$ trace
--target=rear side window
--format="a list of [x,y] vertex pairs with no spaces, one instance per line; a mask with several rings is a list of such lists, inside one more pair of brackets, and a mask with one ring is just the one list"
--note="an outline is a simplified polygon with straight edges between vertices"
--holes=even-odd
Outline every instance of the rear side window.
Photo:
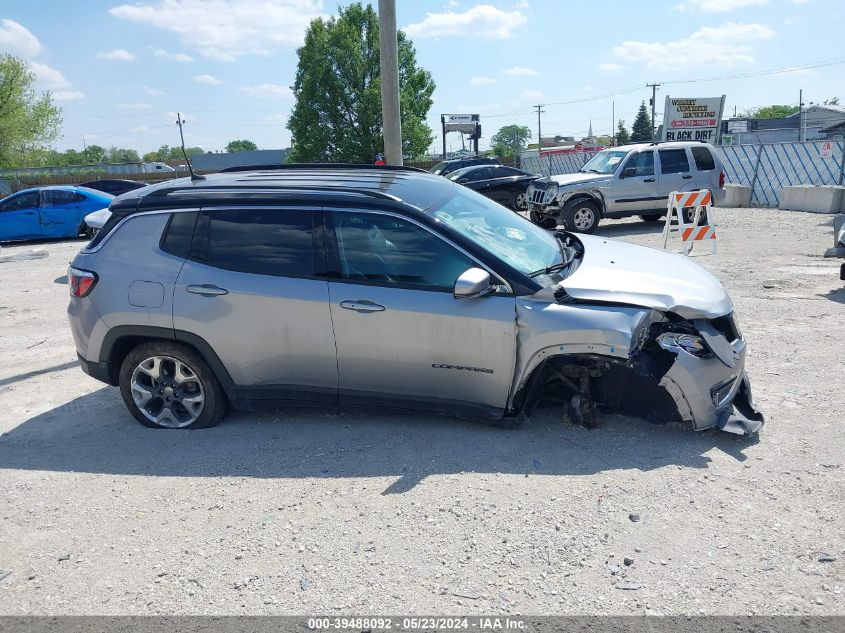
[[184,212],[172,214],[161,239],[160,248],[164,251],[180,257],[187,258],[190,250],[191,243],[198,212]]
[[715,169],[715,162],[709,149],[705,147],[693,147],[691,151],[698,171],[709,171]]
[[48,207],[76,203],[84,201],[86,198],[82,195],[71,191],[57,190],[46,190],[43,192],[44,206]]
[[313,214],[309,211],[270,209],[232,210],[201,212],[198,220],[190,253],[191,258],[215,267],[241,272],[277,276],[302,277],[313,275]]
[[685,149],[665,149],[659,151],[661,166],[661,173],[665,174],[682,173],[690,171],[689,163]]

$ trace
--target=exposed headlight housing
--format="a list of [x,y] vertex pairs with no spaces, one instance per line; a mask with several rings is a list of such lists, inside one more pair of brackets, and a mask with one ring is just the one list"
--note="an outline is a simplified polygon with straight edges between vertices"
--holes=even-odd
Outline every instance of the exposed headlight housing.
[[698,336],[682,333],[666,332],[657,337],[657,341],[661,348],[677,354],[682,350],[692,355],[702,358],[708,357],[711,353],[702,339]]

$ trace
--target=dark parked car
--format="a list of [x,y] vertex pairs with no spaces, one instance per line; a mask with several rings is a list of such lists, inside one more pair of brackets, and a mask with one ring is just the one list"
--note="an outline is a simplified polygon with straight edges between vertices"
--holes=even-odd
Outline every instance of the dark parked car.
[[131,180],[123,179],[102,179],[83,183],[79,186],[104,192],[116,196],[120,195],[127,192],[147,186],[147,184]]
[[500,165],[499,160],[495,158],[475,157],[467,158],[442,161],[434,165],[430,170],[430,172],[437,175],[446,176],[452,172],[466,167],[480,165]]
[[482,165],[467,167],[454,171],[447,176],[451,180],[470,188],[503,205],[518,211],[527,211],[527,204],[526,191],[529,185],[541,177],[512,167],[499,165]]

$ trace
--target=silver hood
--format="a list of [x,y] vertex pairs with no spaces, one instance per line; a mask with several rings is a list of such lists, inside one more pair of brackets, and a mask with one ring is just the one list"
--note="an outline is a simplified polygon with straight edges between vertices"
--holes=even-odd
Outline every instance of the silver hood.
[[578,234],[578,238],[584,246],[583,260],[573,274],[559,284],[571,297],[583,300],[612,302],[646,307],[674,313],[685,319],[714,318],[733,312],[733,304],[721,282],[707,270],[683,256],[607,238]]
[[575,172],[577,173],[554,175],[549,177],[549,180],[558,183],[559,186],[564,186],[576,184],[594,183],[601,180],[611,180],[614,176],[611,174],[600,174]]

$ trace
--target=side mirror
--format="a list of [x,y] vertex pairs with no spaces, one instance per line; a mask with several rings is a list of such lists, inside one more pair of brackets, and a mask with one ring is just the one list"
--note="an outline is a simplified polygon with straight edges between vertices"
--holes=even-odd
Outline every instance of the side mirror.
[[621,178],[635,177],[636,175],[636,168],[634,167],[627,167],[622,171]]
[[455,298],[471,298],[480,297],[488,294],[493,291],[490,275],[487,271],[479,268],[470,268],[460,275],[456,281],[453,294]]
[[463,178],[459,178],[457,182],[461,184],[468,182],[470,180],[466,177],[461,177]]

